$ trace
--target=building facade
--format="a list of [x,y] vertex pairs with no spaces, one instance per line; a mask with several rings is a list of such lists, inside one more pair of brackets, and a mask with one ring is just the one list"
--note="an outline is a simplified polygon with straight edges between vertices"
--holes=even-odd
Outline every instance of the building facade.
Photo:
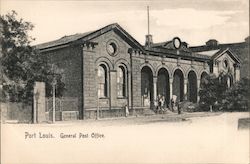
[[95,118],[98,113],[98,117],[109,117],[122,116],[125,114],[124,107],[127,106],[132,114],[142,114],[155,108],[158,95],[164,96],[165,102],[165,106],[168,107],[171,99],[174,98],[179,102],[188,101],[196,103],[200,100],[198,94],[202,78],[211,73],[218,75],[222,72],[227,72],[231,75],[228,81],[228,86],[240,79],[240,69],[241,61],[237,55],[228,47],[224,47],[216,49],[202,49],[199,47],[189,47],[187,43],[182,41],[177,37],[170,41],[159,43],[153,43],[151,34],[146,36],[146,44],[144,46],[139,43],[118,24],[112,24],[95,31],[81,34],[66,36],[54,41],[35,46],[40,50],[40,54],[45,56],[59,68],[63,70],[62,79],[66,86],[65,97],[73,97],[78,98],[78,109],[79,119],[84,119]]

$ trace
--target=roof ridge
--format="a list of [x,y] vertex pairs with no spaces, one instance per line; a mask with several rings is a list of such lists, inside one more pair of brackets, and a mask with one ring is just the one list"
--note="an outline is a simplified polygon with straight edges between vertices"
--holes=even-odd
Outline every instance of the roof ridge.
[[82,33],[77,33],[69,35],[65,35],[61,37],[58,39],[57,39],[50,41],[42,43],[35,45],[36,48],[41,49],[45,49],[51,47],[57,46],[69,43],[73,41],[75,41],[90,34],[95,32],[101,30],[110,26],[113,28],[112,26],[120,27],[118,23],[111,23],[113,24],[109,24],[103,27],[93,31],[84,32]]

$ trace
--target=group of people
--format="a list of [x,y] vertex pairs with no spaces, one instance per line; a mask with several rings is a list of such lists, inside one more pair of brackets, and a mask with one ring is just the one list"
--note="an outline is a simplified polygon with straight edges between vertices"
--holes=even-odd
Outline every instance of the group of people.
[[160,111],[164,111],[165,109],[165,97],[164,96],[159,94],[157,98],[157,110]]
[[[161,113],[167,111],[169,106],[169,109],[173,112],[177,111],[179,115],[180,113],[181,115],[181,112],[179,101],[177,101],[177,96],[175,95],[173,95],[170,101],[170,104],[166,104],[165,101],[165,96],[160,94],[157,97],[156,107],[156,111],[157,113]],[[128,117],[130,113],[129,114],[129,109],[127,105],[124,106],[125,112],[125,117]]]
[[[159,94],[157,97],[157,109],[156,107],[157,112],[163,112],[167,110],[166,106],[167,108],[167,105],[165,103],[165,98],[164,96]],[[179,105],[180,104],[176,101],[177,97],[178,96],[173,95],[173,96],[170,101],[170,108],[172,111],[173,113],[176,109],[178,112],[179,115],[181,113]]]

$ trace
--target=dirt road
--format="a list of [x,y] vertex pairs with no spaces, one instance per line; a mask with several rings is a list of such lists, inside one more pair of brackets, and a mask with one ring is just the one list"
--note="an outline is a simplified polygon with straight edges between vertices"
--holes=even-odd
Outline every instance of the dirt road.
[[223,113],[212,115],[200,115],[189,117],[184,115],[180,116],[169,115],[168,117],[159,115],[151,117],[129,118],[96,121],[92,120],[85,121],[59,122],[55,124],[2,124],[1,131],[1,157],[2,163],[78,163],[249,163],[249,130],[237,130],[237,122],[239,118],[249,117],[249,113]]

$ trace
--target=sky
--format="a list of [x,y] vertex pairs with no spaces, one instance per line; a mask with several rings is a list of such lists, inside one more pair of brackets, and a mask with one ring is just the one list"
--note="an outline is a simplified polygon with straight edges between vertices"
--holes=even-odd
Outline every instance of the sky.
[[121,26],[139,42],[144,45],[147,32],[147,6],[150,7],[149,17],[150,23],[150,34],[153,34],[153,43],[168,41],[177,36],[183,41],[187,42],[191,46],[202,45],[210,39],[215,39],[222,43],[242,42],[249,34],[249,0],[153,0],[130,0],[126,1],[120,0],[95,0],[91,1],[83,0],[32,0],[0,0],[0,10],[2,15],[14,10],[18,13],[18,18],[22,18],[26,21],[32,22],[36,27],[29,34],[36,39],[32,44],[37,44],[58,39],[63,36],[78,33],[82,33],[96,30],[112,23],[117,23]]

